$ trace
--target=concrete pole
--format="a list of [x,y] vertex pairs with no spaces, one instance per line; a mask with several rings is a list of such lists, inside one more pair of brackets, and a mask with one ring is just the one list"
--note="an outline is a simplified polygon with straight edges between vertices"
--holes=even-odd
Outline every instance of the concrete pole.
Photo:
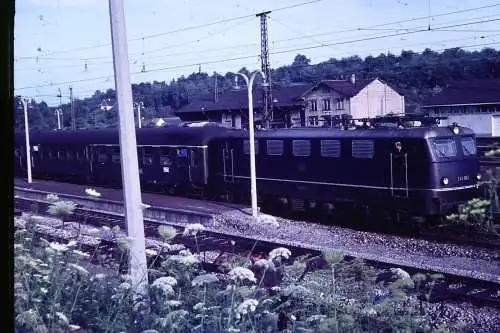
[[129,68],[128,51],[123,0],[109,0],[109,5],[114,71],[118,110],[120,153],[124,197],[125,217],[128,234],[130,238],[130,261],[129,270],[134,286],[147,281],[147,262],[145,252],[145,246],[143,216],[141,205],[141,190],[140,186],[134,115]]
[[137,109],[138,121],[138,128],[141,128],[141,108],[142,104],[140,101],[137,105]]
[[30,144],[29,135],[28,112],[28,100],[26,99],[22,99],[21,97],[21,102],[23,106],[24,113],[25,131],[26,152],[27,166],[27,171],[28,183],[32,183],[31,157]]
[[254,128],[253,96],[253,82],[257,74],[260,73],[265,80],[265,76],[261,70],[257,70],[251,75],[250,80],[244,73],[235,73],[243,77],[247,84],[248,95],[249,115],[249,134],[250,156],[250,168],[251,190],[251,194],[252,216],[256,218],[258,214],[257,209],[257,197],[256,174],[255,147]]
[[55,113],[56,113],[58,124],[58,128],[60,131],[61,127],[61,118],[60,120],[61,111],[60,109],[56,109]]

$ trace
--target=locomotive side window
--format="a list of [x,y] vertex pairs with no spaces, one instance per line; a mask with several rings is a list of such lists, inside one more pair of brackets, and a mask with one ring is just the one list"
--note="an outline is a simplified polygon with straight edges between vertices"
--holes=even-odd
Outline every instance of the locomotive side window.
[[106,163],[108,159],[108,157],[106,153],[99,153],[98,156],[98,162],[101,163]]
[[340,141],[338,140],[321,140],[321,156],[324,157],[340,157],[341,151]]
[[438,157],[455,157],[457,154],[457,149],[455,141],[452,139],[438,139],[434,141],[434,146],[436,153]]
[[161,155],[160,158],[160,165],[163,166],[171,166],[173,164],[172,161],[169,156]]
[[270,155],[282,155],[283,153],[283,141],[281,140],[267,140],[267,154]]
[[[247,155],[250,154],[250,147],[249,140],[243,140],[243,153]],[[255,150],[255,154],[258,154],[259,150],[259,147],[258,142],[256,139],[254,142]]]
[[371,140],[353,140],[352,143],[352,156],[355,158],[373,158],[374,154],[374,142]]
[[65,159],[65,155],[64,151],[58,151],[57,153],[57,157],[59,160],[63,160]]
[[464,156],[468,156],[475,155],[477,151],[476,150],[476,146],[473,138],[471,137],[466,137],[461,140],[461,143]]
[[293,140],[292,143],[292,151],[294,156],[310,156],[311,150],[311,144],[309,140]]
[[73,152],[72,152],[68,150],[66,153],[66,159],[69,161],[73,160],[74,158]]

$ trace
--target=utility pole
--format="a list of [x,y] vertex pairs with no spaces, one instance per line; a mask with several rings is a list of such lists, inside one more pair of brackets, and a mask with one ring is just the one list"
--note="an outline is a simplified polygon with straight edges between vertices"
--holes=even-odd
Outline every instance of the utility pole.
[[125,217],[128,235],[131,239],[129,253],[129,270],[133,285],[137,287],[142,282],[147,282],[147,263],[145,251],[144,226],[140,183],[136,142],[136,136],[132,94],[130,78],[125,18],[123,0],[109,0],[109,6],[115,85],[118,109],[119,131],[120,153],[124,199]]
[[217,74],[216,71],[214,76],[215,78],[215,79],[214,96],[215,94],[214,99],[215,103],[219,102],[218,101],[218,85]]
[[[61,108],[62,111],[62,93],[60,88],[58,88],[58,92],[57,96],[59,99],[60,103],[59,108]],[[62,123],[64,123],[64,118],[62,118]],[[64,116],[64,114],[61,115]]]
[[73,90],[71,86],[69,87],[70,95],[70,99],[71,117],[71,126],[73,131],[77,130],[76,129],[76,122],[74,106],[73,101]]
[[21,102],[23,106],[24,115],[25,131],[26,154],[28,184],[29,183],[32,184],[32,179],[31,160],[30,139],[29,132],[28,111],[28,99],[25,99],[21,98]]
[[260,13],[255,16],[260,17],[261,27],[261,70],[264,75],[265,85],[263,85],[263,99],[264,103],[263,124],[262,124],[264,128],[269,128],[273,118],[272,94],[271,83],[271,76],[269,56],[268,41],[267,16],[271,11],[270,11]]
[[55,113],[57,117],[58,128],[60,131],[61,127],[61,121],[60,117],[62,113],[62,110],[58,108],[55,111]]

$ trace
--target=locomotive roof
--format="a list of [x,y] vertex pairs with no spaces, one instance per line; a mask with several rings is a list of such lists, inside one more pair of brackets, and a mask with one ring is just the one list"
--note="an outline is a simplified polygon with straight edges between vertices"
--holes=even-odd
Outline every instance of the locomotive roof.
[[[380,128],[348,130],[343,130],[332,128],[304,128],[282,129],[255,131],[255,136],[259,138],[275,138],[279,139],[290,138],[290,139],[297,138],[339,137],[340,138],[392,138],[396,137],[401,138],[423,138],[423,139],[435,137],[449,137],[454,135],[450,127],[430,127],[398,128],[382,127]],[[460,127],[460,131],[459,135],[473,135],[474,133],[470,128]],[[248,131],[239,131],[228,134],[234,137],[248,136]]]
[[[150,128],[136,129],[137,145],[175,145],[198,146],[206,145],[211,139],[230,130],[218,127],[195,128],[189,127],[163,127],[159,128]],[[119,144],[118,128],[107,128],[105,129],[97,129],[61,132],[45,132],[35,133],[31,135],[32,141],[41,144],[93,144]]]

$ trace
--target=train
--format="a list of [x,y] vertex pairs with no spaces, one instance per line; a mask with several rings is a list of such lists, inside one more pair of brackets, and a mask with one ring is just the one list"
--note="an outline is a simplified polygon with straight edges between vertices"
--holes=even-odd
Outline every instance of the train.
[[[343,207],[361,207],[425,217],[444,216],[478,195],[478,184],[481,176],[475,134],[471,129],[454,124],[450,126],[438,126],[439,120],[424,118],[385,117],[375,120],[350,121],[347,125],[336,128],[300,128],[255,130],[255,149],[258,206],[322,214]],[[248,204],[250,200],[250,151],[248,131],[209,124],[183,124],[178,126],[136,129],[139,175],[142,189],[151,188],[159,189],[171,195],[195,194],[207,200],[221,200]],[[30,134],[32,176],[36,178],[103,186],[122,186],[118,128],[104,128],[73,131],[34,132]],[[26,146],[24,133],[14,133],[14,170],[17,177],[26,177]]]

